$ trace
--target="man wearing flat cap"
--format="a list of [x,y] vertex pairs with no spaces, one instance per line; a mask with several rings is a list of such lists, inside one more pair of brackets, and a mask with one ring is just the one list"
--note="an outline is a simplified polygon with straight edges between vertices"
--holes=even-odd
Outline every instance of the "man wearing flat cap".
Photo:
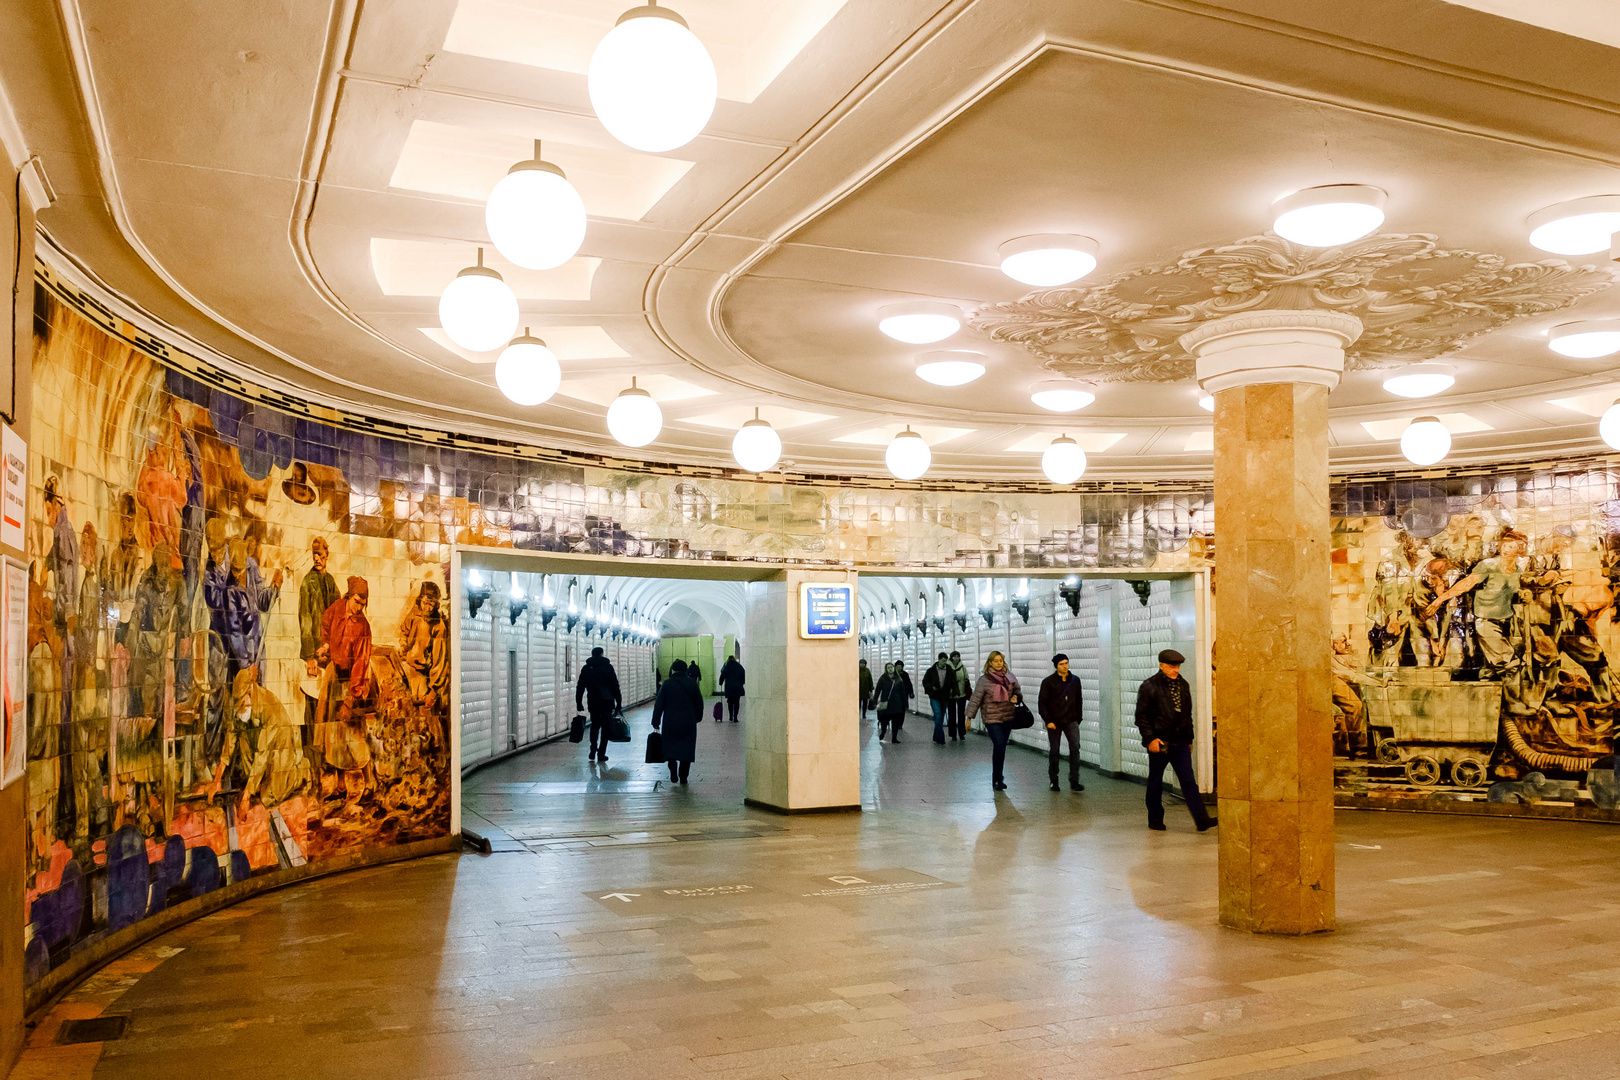
[[1070,672],[1067,654],[1059,653],[1053,657],[1054,672],[1043,680],[1039,690],[1038,711],[1046,728],[1049,741],[1049,774],[1051,790],[1059,791],[1059,773],[1060,751],[1063,740],[1067,739],[1069,755],[1069,784],[1071,791],[1079,792],[1085,790],[1079,779],[1079,729],[1083,716],[1083,698],[1080,680]]
[[1165,831],[1162,791],[1163,772],[1168,764],[1173,770],[1190,813],[1200,833],[1218,824],[1206,811],[1193,772],[1190,748],[1194,737],[1190,684],[1178,672],[1185,657],[1172,648],[1159,653],[1159,672],[1142,682],[1138,691],[1135,720],[1149,757],[1146,799],[1150,830]]

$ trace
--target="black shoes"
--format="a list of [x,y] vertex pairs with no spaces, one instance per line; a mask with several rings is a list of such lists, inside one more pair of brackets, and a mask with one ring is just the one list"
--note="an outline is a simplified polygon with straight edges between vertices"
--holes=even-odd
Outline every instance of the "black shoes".
[[1050,790],[1056,792],[1061,790],[1059,782],[1053,779],[1050,783]]
[[1166,831],[1166,826],[1162,823],[1153,823],[1149,822],[1148,829],[1155,831]]
[[899,744],[900,740],[897,732],[893,735],[891,740],[893,744]]
[[998,791],[1005,791],[1007,786],[1004,782],[993,782],[993,790]]
[[1077,781],[1071,781],[1070,786],[1070,790],[1074,792],[1082,792],[1085,790],[1085,786]]
[[1197,825],[1197,830],[1201,833],[1218,826],[1218,820],[1211,818]]

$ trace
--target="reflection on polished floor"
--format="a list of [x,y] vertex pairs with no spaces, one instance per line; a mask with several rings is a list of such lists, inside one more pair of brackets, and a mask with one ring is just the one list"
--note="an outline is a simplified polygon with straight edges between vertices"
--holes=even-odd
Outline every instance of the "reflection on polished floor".
[[[1339,814],[1339,932],[1306,939],[1262,938],[1215,925],[1215,842],[1173,809],[1167,834],[1145,830],[1141,787],[1084,773],[1085,794],[1049,793],[1040,755],[1012,752],[1007,794],[989,791],[987,740],[937,748],[919,722],[898,747],[866,740],[866,814],[781,818],[740,807],[742,726],[703,724],[691,787],[670,791],[632,743],[594,771],[579,747],[557,743],[484,770],[466,785],[467,821],[495,835],[494,855],[443,856],[335,877],[259,897],[161,938],[67,999],[36,1032],[19,1076],[175,1077],[198,1061],[226,1062],[235,1078],[600,1077],[826,1078],[1335,1077],[1602,1077],[1620,1060],[1620,833],[1608,827],[1343,811]],[[102,1010],[130,1015],[128,1033],[114,1043],[48,1048],[60,1020]]]

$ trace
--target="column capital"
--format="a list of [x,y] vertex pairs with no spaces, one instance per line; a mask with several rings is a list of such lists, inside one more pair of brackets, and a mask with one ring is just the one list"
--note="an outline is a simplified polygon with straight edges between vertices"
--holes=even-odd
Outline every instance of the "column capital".
[[1287,310],[1267,309],[1233,315],[1204,323],[1179,337],[1180,345],[1196,358],[1196,373],[1200,387],[1211,394],[1234,387],[1266,383],[1311,383],[1333,388],[1338,384],[1344,368],[1344,350],[1360,336],[1363,324],[1353,315],[1323,310]]

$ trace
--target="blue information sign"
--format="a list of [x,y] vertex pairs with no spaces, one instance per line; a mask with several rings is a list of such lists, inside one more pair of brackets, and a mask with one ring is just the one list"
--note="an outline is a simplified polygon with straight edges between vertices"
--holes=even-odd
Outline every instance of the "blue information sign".
[[849,584],[832,584],[800,583],[800,637],[805,638],[847,638],[853,635],[854,617],[854,586]]

